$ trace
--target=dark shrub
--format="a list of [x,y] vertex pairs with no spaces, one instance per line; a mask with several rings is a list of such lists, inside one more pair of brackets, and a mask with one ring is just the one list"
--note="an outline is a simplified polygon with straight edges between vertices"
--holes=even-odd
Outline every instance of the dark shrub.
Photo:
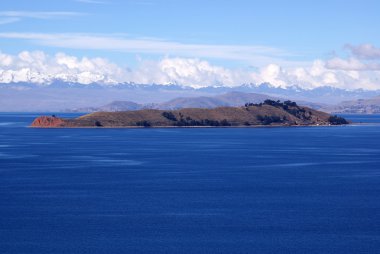
[[226,119],[223,119],[220,123],[221,126],[231,126],[231,122],[230,124]]
[[173,113],[171,112],[166,112],[166,111],[162,113],[162,117],[163,116],[169,120],[173,121],[177,121],[177,119]]
[[151,125],[148,121],[144,120],[145,121],[140,121],[136,122],[136,126],[150,127]]
[[348,124],[348,121],[342,117],[340,117],[336,115],[332,116],[331,115],[328,119],[328,122],[333,125],[337,125]]
[[281,123],[284,121],[280,118],[282,117],[276,116],[269,116],[265,115],[265,116],[258,115],[257,117],[257,121],[258,120],[264,125],[270,125],[272,123]]
[[285,100],[283,104],[287,106],[297,107],[297,106],[296,102],[293,102],[289,100],[286,101]]

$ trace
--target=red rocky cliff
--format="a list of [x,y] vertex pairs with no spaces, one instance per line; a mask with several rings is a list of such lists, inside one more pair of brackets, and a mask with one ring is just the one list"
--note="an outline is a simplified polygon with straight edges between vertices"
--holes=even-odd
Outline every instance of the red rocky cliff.
[[36,118],[31,125],[31,127],[59,127],[63,126],[65,122],[64,121],[63,119],[52,116],[43,116]]

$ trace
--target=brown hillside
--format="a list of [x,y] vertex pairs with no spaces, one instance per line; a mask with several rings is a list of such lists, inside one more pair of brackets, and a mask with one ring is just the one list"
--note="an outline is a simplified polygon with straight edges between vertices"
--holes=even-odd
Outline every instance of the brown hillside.
[[98,112],[85,115],[75,119],[64,119],[56,118],[49,120],[38,118],[33,122],[32,127],[160,127],[171,126],[175,127],[192,126],[258,126],[262,125],[283,126],[306,125],[318,125],[341,124],[340,119],[332,121],[329,114],[311,109],[306,107],[301,107],[292,102],[287,102],[281,103],[277,101],[268,100],[264,103],[256,104],[247,104],[242,107],[220,107],[212,109],[198,108],[188,108],[177,110],[158,110],[150,109],[121,112]]

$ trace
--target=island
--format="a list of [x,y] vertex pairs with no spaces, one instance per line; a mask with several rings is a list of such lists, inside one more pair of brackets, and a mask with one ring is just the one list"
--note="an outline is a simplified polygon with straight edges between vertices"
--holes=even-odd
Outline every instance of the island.
[[261,103],[247,103],[240,107],[219,107],[210,109],[202,108],[186,108],[175,110],[146,109],[117,112],[98,112],[87,114],[77,118],[71,119],[65,119],[54,116],[41,116],[36,118],[31,125],[31,127],[49,128],[77,128],[94,127],[98,128],[105,127],[112,128],[143,127],[247,127],[270,126],[302,126],[341,125],[350,123],[344,118],[306,107],[300,106],[295,102],[289,101],[282,102],[268,99]]

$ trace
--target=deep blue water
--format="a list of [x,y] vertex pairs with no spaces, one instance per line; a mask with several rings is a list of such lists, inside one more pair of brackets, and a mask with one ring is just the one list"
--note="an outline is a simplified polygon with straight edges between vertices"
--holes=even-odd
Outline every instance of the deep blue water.
[[[335,127],[195,129],[39,129],[25,128],[37,114],[1,113],[0,118],[0,254],[89,253],[93,254],[134,253],[309,253],[380,253],[380,125],[372,124]],[[360,122],[380,122],[380,116],[356,116],[351,119],[367,119]]]
[[380,115],[373,115],[355,114],[340,114],[339,116],[345,117],[345,118],[350,120],[355,123],[369,123],[367,124],[374,123],[379,124],[380,122]]

